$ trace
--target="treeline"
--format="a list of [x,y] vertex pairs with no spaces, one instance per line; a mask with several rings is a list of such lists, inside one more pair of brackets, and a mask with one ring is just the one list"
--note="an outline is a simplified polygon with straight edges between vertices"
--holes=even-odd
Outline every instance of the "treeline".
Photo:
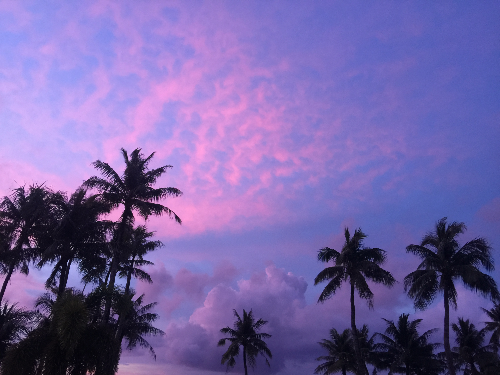
[[[360,330],[356,325],[355,293],[368,302],[369,308],[373,308],[374,295],[366,280],[392,287],[397,282],[390,272],[382,268],[386,260],[386,252],[379,248],[367,248],[362,244],[367,235],[357,228],[353,235],[345,228],[345,243],[340,251],[327,247],[318,251],[318,261],[332,264],[320,272],[315,279],[315,285],[328,281],[317,301],[321,303],[331,298],[346,282],[350,289],[351,327],[340,331],[334,328],[330,330],[330,337],[318,343],[326,353],[316,359],[322,363],[316,367],[314,373],[323,375],[352,373],[358,375],[369,375],[368,364],[373,368],[372,375],[376,375],[379,370],[389,374],[422,375],[455,374],[460,371],[465,375],[500,375],[500,295],[495,280],[480,270],[493,271],[494,265],[491,247],[484,238],[476,238],[460,247],[456,237],[467,229],[463,223],[454,222],[448,225],[445,217],[437,222],[434,231],[427,233],[418,245],[412,244],[407,247],[406,251],[416,255],[422,260],[417,269],[406,276],[404,280],[405,291],[414,301],[415,309],[425,310],[441,293],[444,297],[444,325],[443,344],[430,341],[437,328],[422,332],[418,329],[422,319],[411,320],[408,314],[401,314],[396,321],[384,319],[387,327],[383,333],[369,334],[369,327],[365,323]],[[236,365],[236,358],[242,348],[244,373],[248,374],[247,364],[254,368],[257,356],[261,355],[269,366],[272,354],[265,341],[270,335],[259,331],[268,322],[262,319],[255,320],[252,312],[243,311],[243,318],[234,310],[235,317],[234,328],[224,327],[220,332],[229,336],[218,341],[218,346],[224,346],[227,340],[231,344],[222,356],[221,364],[226,364],[228,369]],[[455,334],[455,347],[450,346],[450,323],[449,308],[457,308],[457,291],[454,284],[460,280],[465,287],[495,301],[495,305],[491,310],[482,309],[490,319],[481,330],[469,320],[461,317],[451,327]]]
[[[155,153],[145,157],[138,148],[129,154],[121,149],[126,167],[121,175],[106,163],[98,160],[92,164],[101,174],[90,178],[72,194],[52,190],[42,184],[18,187],[10,196],[4,197],[0,204],[0,273],[5,276],[0,292],[0,370],[2,375],[83,375],[90,373],[97,375],[111,375],[116,373],[121,354],[123,341],[130,350],[138,345],[149,349],[154,356],[154,350],[144,336],[164,334],[152,325],[158,316],[150,310],[155,304],[143,304],[144,295],[137,296],[131,286],[132,277],[151,283],[151,276],[140,267],[153,264],[144,257],[162,245],[144,225],[135,225],[136,215],[145,219],[166,214],[180,224],[181,220],[173,211],[160,203],[164,198],[180,196],[182,192],[175,187],[159,188],[153,185],[171,166],[167,165],[159,168],[148,168]],[[52,266],[51,272],[44,287],[49,291],[37,299],[34,311],[26,310],[3,298],[12,276],[16,272],[28,274],[30,265],[37,267]],[[69,274],[72,269],[77,269],[84,285],[83,291],[67,287]],[[109,214],[116,209],[122,213],[117,221],[109,220]],[[118,277],[125,281],[124,287],[117,283]]]
[[[403,314],[395,321],[384,319],[387,327],[384,333],[376,333],[370,337],[367,324],[359,331],[356,325],[354,296],[357,291],[360,298],[367,300],[369,307],[373,307],[373,294],[366,280],[392,287],[396,281],[391,273],[381,267],[386,259],[386,252],[378,248],[369,248],[362,246],[366,235],[358,228],[351,237],[349,230],[345,228],[345,242],[341,251],[326,247],[318,251],[318,261],[334,263],[319,273],[315,279],[315,285],[328,281],[317,302],[323,302],[332,297],[345,281],[350,286],[351,327],[339,333],[335,328],[330,331],[330,338],[319,343],[328,353],[316,359],[323,362],[316,368],[315,373],[327,375],[339,372],[344,375],[349,372],[358,375],[368,375],[367,363],[372,365],[374,374],[379,370],[386,370],[389,374],[424,375],[445,374],[454,375],[461,370],[466,375],[500,375],[500,295],[495,280],[481,270],[491,271],[495,268],[491,247],[484,238],[476,238],[460,247],[457,236],[466,230],[464,223],[453,222],[449,225],[445,217],[437,222],[434,230],[426,234],[420,243],[407,246],[407,252],[418,256],[421,261],[416,270],[407,275],[404,280],[405,291],[414,301],[414,307],[419,310],[425,310],[439,295],[443,295],[444,311],[443,344],[430,342],[431,336],[437,329],[432,329],[422,333],[417,331],[422,319],[410,320],[408,314]],[[455,347],[450,345],[450,308],[457,308],[457,297],[456,282],[460,282],[467,288],[495,301],[495,306],[490,310],[483,310],[491,320],[480,330],[468,319],[461,317],[451,327],[455,334]]]

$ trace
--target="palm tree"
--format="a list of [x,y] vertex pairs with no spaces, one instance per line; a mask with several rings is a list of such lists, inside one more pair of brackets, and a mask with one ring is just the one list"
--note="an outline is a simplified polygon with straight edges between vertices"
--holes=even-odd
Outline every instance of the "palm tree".
[[73,262],[78,262],[83,273],[89,273],[86,269],[91,263],[94,269],[98,260],[106,250],[106,234],[110,227],[109,222],[99,220],[100,216],[110,211],[109,207],[97,195],[87,196],[86,190],[79,188],[69,199],[62,193],[57,193],[53,203],[58,209],[60,218],[53,234],[53,241],[44,252],[38,266],[39,268],[48,263],[56,263],[46,283],[47,288],[56,286],[56,279],[58,279],[58,296],[61,296],[66,288],[70,269]]
[[317,374],[328,375],[342,372],[342,375],[346,375],[348,371],[355,372],[356,362],[351,331],[347,328],[340,334],[334,329],[330,329],[330,336],[331,340],[325,339],[318,343],[323,348],[327,350],[328,355],[319,357],[315,360],[326,361],[316,367],[314,373]]
[[40,237],[44,235],[50,222],[50,205],[52,196],[52,192],[41,185],[32,185],[27,190],[24,186],[15,189],[10,197],[5,196],[0,204],[0,233],[1,241],[3,245],[0,254],[0,261],[2,265],[0,270],[5,276],[2,287],[0,291],[0,303],[4,296],[7,285],[13,273],[17,270],[27,275],[29,272],[29,263],[38,256],[38,252],[35,248]]
[[35,329],[29,332],[25,338],[11,347],[7,352],[2,363],[2,373],[12,375],[36,374],[41,375],[84,375],[88,373],[93,373],[101,366],[104,358],[107,366],[109,362],[116,367],[109,355],[112,348],[111,342],[113,338],[99,325],[91,322],[91,312],[85,297],[81,292],[70,289],[66,289],[62,295],[55,299],[57,290],[53,289],[54,294],[46,293],[38,299],[36,305],[43,313]]
[[476,238],[460,247],[455,237],[465,231],[465,224],[456,222],[447,225],[445,217],[438,221],[434,231],[425,235],[420,245],[410,245],[406,248],[407,252],[412,253],[420,257],[422,261],[416,270],[405,277],[405,290],[414,301],[415,308],[423,310],[435,299],[438,293],[444,293],[444,346],[449,375],[455,375],[449,337],[449,309],[450,305],[457,309],[457,292],[453,283],[457,280],[461,280],[465,287],[479,292],[483,295],[498,299],[499,295],[496,283],[492,277],[481,272],[478,267],[482,267],[487,271],[491,271],[495,268],[490,245],[484,238]]
[[[488,371],[492,373],[497,373],[498,369],[497,364],[499,359],[496,350],[496,346],[491,344],[484,346],[484,342],[486,330],[484,329],[478,331],[472,323],[468,319],[458,318],[458,324],[453,323],[452,328],[456,336],[455,342],[458,346],[452,349],[458,366],[464,370],[464,375],[475,375],[484,374]],[[491,369],[496,366],[495,372]]]
[[427,374],[428,375],[440,373],[443,369],[443,365],[434,353],[434,349],[441,345],[428,342],[429,337],[438,329],[432,329],[425,332],[421,335],[418,333],[417,329],[422,319],[410,321],[408,314],[401,314],[396,324],[392,321],[385,319],[387,326],[384,334],[378,333],[375,334],[383,341],[375,345],[376,350],[380,360],[377,367],[381,369],[385,369],[389,370],[389,374],[399,373],[409,375]]
[[130,236],[129,240],[126,245],[128,245],[127,254],[130,257],[119,266],[119,275],[126,278],[125,294],[129,293],[132,275],[133,276],[149,283],[152,283],[150,275],[138,267],[149,265],[153,265],[153,263],[144,259],[144,256],[149,252],[155,250],[163,245],[161,241],[151,241],[150,239],[154,234],[154,232],[148,232],[146,227],[142,225],[134,229],[129,232]]
[[484,329],[488,332],[492,332],[492,335],[490,339],[490,344],[494,344],[498,347],[500,344],[500,304],[496,303],[492,309],[488,310],[481,308],[487,314],[491,321],[485,323],[486,325]]
[[8,348],[22,339],[30,332],[31,327],[35,322],[37,315],[34,311],[25,310],[25,309],[17,307],[17,304],[10,305],[6,302],[0,306],[0,363],[3,358]]
[[234,367],[236,362],[235,359],[239,354],[240,350],[240,346],[243,347],[243,362],[245,375],[248,375],[247,362],[251,367],[255,367],[257,354],[261,354],[264,358],[268,366],[270,366],[268,358],[271,359],[272,355],[263,339],[272,337],[266,333],[258,333],[259,329],[268,322],[261,319],[255,321],[252,310],[248,313],[243,309],[243,320],[239,315],[236,310],[233,310],[236,320],[234,324],[234,329],[227,327],[221,329],[220,332],[231,336],[219,340],[218,346],[224,346],[227,340],[231,342],[227,350],[222,356],[221,364],[227,363],[227,368]]
[[[342,252],[326,247],[318,251],[318,260],[326,263],[332,261],[334,262],[334,266],[326,268],[317,275],[314,281],[315,285],[328,280],[329,282],[324,289],[317,302],[323,302],[335,294],[344,281],[348,281],[351,289],[350,297],[351,307],[351,332],[358,332],[355,321],[355,308],[354,297],[356,288],[360,297],[368,301],[369,308],[373,308],[373,294],[367,283],[367,279],[391,287],[395,282],[394,277],[387,271],[381,268],[386,259],[385,251],[378,248],[364,248],[363,241],[366,236],[360,229],[356,229],[353,236],[351,238],[348,228],[345,228],[345,242],[341,251]],[[357,367],[356,374],[363,375],[368,373],[367,369],[362,357],[358,335],[354,334],[354,346],[356,355]]]
[[[115,285],[115,280],[124,247],[127,229],[132,227],[134,220],[134,210],[145,219],[152,215],[158,216],[164,213],[172,217],[180,224],[181,220],[171,209],[156,202],[170,196],[179,196],[183,193],[178,189],[173,187],[163,188],[157,188],[153,187],[159,177],[173,166],[167,165],[149,170],[148,166],[155,153],[145,158],[140,148],[135,149],[130,155],[122,148],[122,154],[126,165],[122,177],[106,163],[98,160],[93,163],[94,167],[102,173],[103,177],[94,176],[85,181],[83,186],[97,189],[104,201],[108,203],[114,208],[123,205],[123,210],[116,231],[110,270],[108,288],[113,289]],[[106,302],[104,317],[104,323],[108,322],[112,301],[108,298]]]
[[133,300],[133,294],[128,293],[124,293],[121,305],[122,310],[124,310],[120,315],[121,320],[123,316],[123,325],[119,325],[117,333],[117,338],[121,344],[124,337],[127,342],[127,349],[132,350],[138,345],[149,350],[156,360],[156,355],[154,350],[150,343],[142,336],[149,335],[164,335],[163,331],[152,326],[153,322],[158,319],[158,314],[149,311],[158,303],[152,303],[143,305],[144,294]]

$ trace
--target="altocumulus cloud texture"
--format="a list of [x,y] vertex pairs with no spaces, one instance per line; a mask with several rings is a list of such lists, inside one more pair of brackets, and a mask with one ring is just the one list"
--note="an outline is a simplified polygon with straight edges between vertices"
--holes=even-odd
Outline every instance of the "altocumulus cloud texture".
[[[118,374],[217,374],[226,371],[219,361],[224,349],[216,347],[220,328],[233,324],[232,310],[253,309],[255,316],[269,321],[264,330],[274,336],[267,342],[274,356],[269,369],[259,360],[255,373],[292,374],[311,373],[321,352],[317,342],[333,327],[342,330],[349,325],[349,295],[345,287],[324,304],[315,304],[322,286],[313,287],[313,279],[324,266],[316,261],[316,251],[325,246],[342,247],[344,226],[361,227],[368,235],[366,245],[388,250],[387,265],[399,282],[393,289],[373,285],[375,309],[371,312],[364,301],[357,301],[357,323],[368,323],[372,333],[385,327],[382,317],[393,320],[404,311],[423,319],[422,328],[442,327],[442,300],[437,300],[427,311],[415,313],[411,302],[403,293],[402,278],[417,267],[419,260],[405,253],[405,246],[417,242],[442,217],[467,223],[468,231],[460,238],[461,242],[483,235],[492,243],[497,261],[500,242],[500,125],[498,66],[500,6],[496,3],[391,3],[276,1],[270,2],[150,1],[0,2],[0,192],[3,196],[19,185],[40,181],[57,190],[73,191],[95,172],[90,164],[98,158],[122,171],[119,149],[142,148],[145,154],[156,151],[152,166],[173,165],[157,186],[177,186],[185,195],[164,202],[183,219],[182,227],[165,218],[152,218],[147,225],[166,246],[151,255],[153,284],[135,283],[134,288],[150,302],[156,301],[164,336],[150,339],[157,352],[157,362],[141,350],[124,353]],[[16,275],[7,291],[7,298],[29,307],[42,291],[47,270],[33,270],[28,277]],[[452,322],[459,316],[469,317],[478,327],[485,318],[478,306],[491,307],[491,302],[459,288],[458,311],[452,311]],[[78,274],[70,277],[70,286],[81,287]],[[500,281],[498,270],[491,274]]]

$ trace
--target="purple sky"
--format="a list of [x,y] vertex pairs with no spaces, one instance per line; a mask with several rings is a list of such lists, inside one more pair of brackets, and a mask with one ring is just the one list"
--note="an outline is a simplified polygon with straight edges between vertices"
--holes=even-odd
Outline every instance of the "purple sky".
[[[174,186],[184,191],[184,196],[164,202],[184,220],[181,226],[166,218],[150,219],[149,226],[166,246],[151,255],[154,285],[136,284],[136,290],[158,305],[164,337],[151,339],[158,356],[156,363],[146,351],[124,352],[118,374],[224,374],[220,358],[225,349],[216,347],[220,328],[233,324],[232,310],[253,309],[255,316],[270,321],[264,330],[274,336],[267,342],[274,356],[269,370],[258,360],[256,373],[299,375],[312,372],[322,351],[317,342],[333,327],[342,330],[350,325],[348,291],[345,287],[331,300],[321,306],[315,303],[324,285],[314,287],[313,280],[324,265],[316,261],[317,249],[327,246],[341,249],[344,226],[361,227],[368,236],[365,245],[388,250],[387,268],[401,282],[392,289],[375,286],[375,310],[369,311],[366,303],[358,300],[357,323],[369,323],[372,332],[384,330],[383,318],[395,320],[401,312],[414,313],[412,302],[403,294],[401,281],[419,262],[404,252],[407,244],[418,243],[442,216],[467,223],[468,231],[460,239],[462,243],[478,235],[488,238],[497,253],[500,248],[500,6],[498,2],[376,2],[216,1],[84,1],[4,1],[0,3],[0,191],[2,197],[21,184],[46,181],[54,189],[73,192],[86,178],[96,174],[90,163],[100,158],[120,171],[124,168],[119,149],[142,148],[145,154],[157,151],[151,166],[174,165],[157,186]],[[32,271],[29,276],[15,276],[6,296],[29,307],[42,290],[47,271]],[[492,307],[490,302],[461,289],[456,316],[468,316],[477,323],[486,320],[479,307]],[[443,301],[439,299],[426,311],[412,316],[424,318],[422,328],[442,327]],[[75,273],[71,280],[76,287],[79,279]]]

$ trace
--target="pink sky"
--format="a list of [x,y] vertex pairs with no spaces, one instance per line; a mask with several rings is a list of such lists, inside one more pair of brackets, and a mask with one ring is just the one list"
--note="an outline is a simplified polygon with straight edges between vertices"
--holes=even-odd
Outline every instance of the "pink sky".
[[[361,227],[369,236],[365,244],[388,250],[387,266],[400,282],[391,290],[375,285],[375,311],[359,301],[358,323],[369,323],[372,332],[384,329],[382,318],[396,319],[401,312],[414,312],[411,301],[402,293],[402,280],[419,262],[405,253],[405,246],[417,242],[442,217],[465,222],[469,228],[461,241],[484,235],[498,252],[500,245],[500,92],[498,59],[500,52],[500,6],[494,2],[467,4],[446,1],[436,4],[376,2],[220,1],[109,1],[64,2],[6,1],[0,3],[0,194],[5,195],[18,185],[44,181],[55,189],[71,192],[96,172],[90,164],[99,158],[122,171],[121,146],[130,151],[140,146],[146,154],[156,152],[151,166],[173,165],[157,186],[176,186],[184,196],[164,202],[184,220],[181,226],[166,218],[152,218],[147,225],[166,246],[149,256],[156,264],[149,269],[155,283],[134,285],[150,301],[158,301],[159,325],[167,336],[152,339],[158,356],[156,362],[143,350],[124,353],[118,374],[223,374],[226,368],[219,363],[224,349],[216,347],[221,327],[233,324],[232,309],[253,309],[256,316],[270,321],[266,328],[273,336],[268,343],[274,355],[270,370],[259,360],[256,373],[291,374],[311,373],[322,350],[317,343],[333,327],[342,330],[349,325],[348,292],[344,287],[331,302],[316,304],[321,288],[312,282],[323,266],[316,261],[316,250],[326,246],[341,248],[344,227]],[[29,277],[16,276],[7,290],[8,298],[29,306],[42,291],[46,270],[32,271]],[[462,290],[452,319],[464,315],[479,324],[484,318],[478,306],[489,307],[492,303]],[[429,310],[417,314],[425,328],[441,327],[443,302],[439,299]],[[75,273],[71,280],[76,287],[79,279]]]

